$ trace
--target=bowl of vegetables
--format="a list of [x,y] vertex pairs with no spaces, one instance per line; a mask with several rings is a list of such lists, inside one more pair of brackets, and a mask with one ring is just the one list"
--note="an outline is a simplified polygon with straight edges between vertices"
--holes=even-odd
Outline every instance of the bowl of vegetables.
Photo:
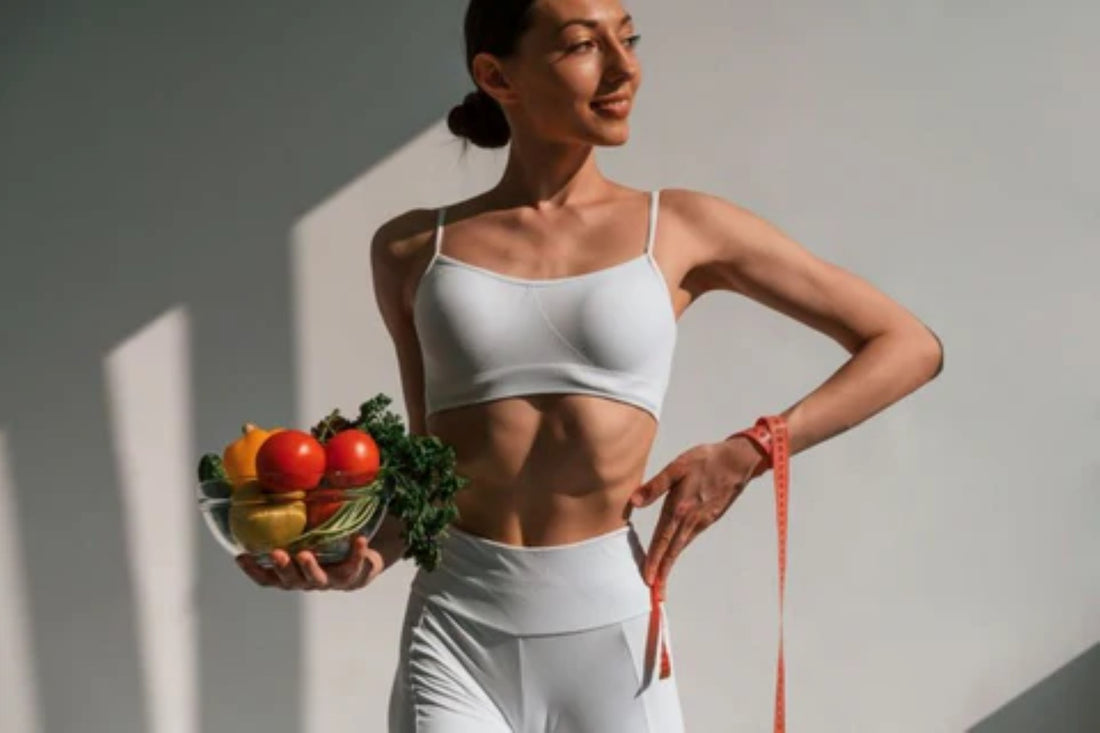
[[279,548],[291,554],[309,549],[322,563],[337,562],[345,558],[356,535],[362,534],[371,540],[385,516],[389,499],[377,479],[381,462],[378,446],[367,432],[356,429],[342,431],[323,443],[308,432],[278,428],[268,431],[253,424],[244,424],[241,437],[226,447],[222,455],[205,454],[199,463],[198,508],[217,541],[232,554],[250,553],[261,566],[271,567],[271,551]]
[[381,393],[360,405],[359,415],[349,420],[336,409],[307,431],[279,427],[268,429],[246,422],[240,433],[218,453],[204,453],[199,460],[196,496],[199,510],[215,540],[232,555],[250,554],[260,566],[272,567],[271,553],[278,548],[292,555],[304,550],[312,551],[323,565],[344,560],[358,534],[372,539],[387,515],[400,520],[405,555],[427,570],[433,570],[440,560],[440,538],[458,513],[453,495],[469,482],[457,473],[455,451],[434,436],[408,434],[399,416],[385,409],[392,399]]

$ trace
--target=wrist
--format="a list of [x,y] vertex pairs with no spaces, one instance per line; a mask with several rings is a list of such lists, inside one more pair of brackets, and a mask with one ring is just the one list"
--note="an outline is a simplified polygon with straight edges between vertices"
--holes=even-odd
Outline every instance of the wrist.
[[[760,460],[754,466],[750,478],[754,478],[775,467],[774,463],[775,437],[772,432],[773,423],[779,422],[773,427],[785,433],[785,422],[781,415],[771,417],[761,417],[751,426],[728,436],[725,440],[739,445],[747,442]],[[743,441],[735,440],[742,437]]]
[[757,457],[765,466],[770,466],[770,461],[771,457],[769,452],[757,442],[742,434],[736,434],[727,438],[725,442],[735,444],[738,446],[747,446],[746,451]]
[[741,472],[746,472],[744,478],[746,482],[764,473],[769,467],[769,457],[763,449],[745,436],[731,435],[721,442],[721,448],[726,454],[731,465]]

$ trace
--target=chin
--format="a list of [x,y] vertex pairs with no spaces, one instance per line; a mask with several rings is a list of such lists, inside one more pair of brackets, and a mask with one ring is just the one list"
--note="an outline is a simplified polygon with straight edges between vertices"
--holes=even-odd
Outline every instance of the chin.
[[600,145],[606,147],[617,147],[625,145],[629,139],[629,132],[625,131],[621,135],[607,136],[601,139]]
[[616,147],[624,145],[628,142],[630,135],[630,130],[626,121],[622,121],[614,126],[594,129],[590,130],[590,134],[587,137],[590,143],[597,146],[608,147]]

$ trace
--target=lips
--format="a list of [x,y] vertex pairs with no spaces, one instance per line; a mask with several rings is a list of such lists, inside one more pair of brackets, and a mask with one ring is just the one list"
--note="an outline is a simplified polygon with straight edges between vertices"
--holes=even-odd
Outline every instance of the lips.
[[623,95],[616,95],[596,100],[590,103],[590,107],[599,115],[616,119],[625,119],[629,113],[632,104],[629,96]]
[[589,106],[600,107],[611,105],[618,105],[618,103],[630,101],[630,95],[621,94],[619,95],[613,95],[601,98],[594,99]]

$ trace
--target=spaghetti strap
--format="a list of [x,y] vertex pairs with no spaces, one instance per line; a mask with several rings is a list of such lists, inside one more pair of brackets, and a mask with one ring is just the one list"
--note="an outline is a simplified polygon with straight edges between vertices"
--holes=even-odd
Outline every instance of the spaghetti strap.
[[433,257],[439,254],[441,247],[446,207],[444,206],[439,208],[438,212],[436,229],[434,239],[434,250]]
[[655,239],[658,209],[659,207],[659,189],[655,189],[650,192],[650,202],[649,219],[647,239],[645,253],[651,256]]

